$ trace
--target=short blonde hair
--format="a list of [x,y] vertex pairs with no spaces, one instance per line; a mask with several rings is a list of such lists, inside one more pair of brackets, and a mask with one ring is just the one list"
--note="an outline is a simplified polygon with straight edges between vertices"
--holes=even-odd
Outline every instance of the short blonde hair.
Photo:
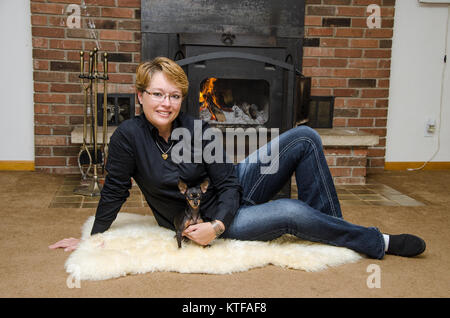
[[136,81],[135,86],[137,91],[142,92],[147,88],[153,76],[157,72],[161,72],[181,90],[183,97],[187,95],[189,84],[188,79],[184,71],[177,63],[170,59],[165,57],[157,57],[153,59],[153,60],[141,63],[138,67],[136,71]]

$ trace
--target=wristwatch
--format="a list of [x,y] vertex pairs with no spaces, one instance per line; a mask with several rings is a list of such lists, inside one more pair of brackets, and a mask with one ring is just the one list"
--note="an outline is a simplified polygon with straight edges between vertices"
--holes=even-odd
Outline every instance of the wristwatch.
[[210,222],[215,232],[216,236],[216,238],[220,236],[222,233],[223,235],[224,230],[219,222],[215,220],[214,220]]

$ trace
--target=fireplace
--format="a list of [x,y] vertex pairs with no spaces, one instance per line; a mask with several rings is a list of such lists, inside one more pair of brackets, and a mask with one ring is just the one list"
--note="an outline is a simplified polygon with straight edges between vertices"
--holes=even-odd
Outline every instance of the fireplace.
[[223,0],[219,1],[197,0],[143,0],[141,4],[142,60],[149,60],[158,56],[165,56],[174,59],[187,73],[190,84],[187,98],[183,101],[182,110],[206,121],[212,126],[222,129],[233,128],[277,129],[280,134],[302,121],[307,114],[308,100],[304,98],[310,93],[302,88],[304,78],[300,73],[301,68],[304,31],[305,0]]
[[199,101],[200,105],[199,110],[199,117],[203,120],[216,125],[263,125],[268,121],[269,113],[270,93],[269,91],[270,85],[266,80],[236,79],[219,78],[209,77],[201,82],[200,86]]

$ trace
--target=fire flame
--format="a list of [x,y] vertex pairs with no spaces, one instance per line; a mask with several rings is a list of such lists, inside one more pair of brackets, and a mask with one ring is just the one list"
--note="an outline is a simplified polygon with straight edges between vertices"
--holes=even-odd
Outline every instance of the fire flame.
[[217,120],[217,118],[214,114],[211,108],[212,107],[211,102],[216,106],[221,109],[223,109],[222,108],[217,100],[217,98],[214,91],[214,84],[217,80],[218,79],[212,77],[207,79],[203,86],[203,88],[201,92],[200,90],[199,96],[200,110],[208,109],[211,114],[211,120]]

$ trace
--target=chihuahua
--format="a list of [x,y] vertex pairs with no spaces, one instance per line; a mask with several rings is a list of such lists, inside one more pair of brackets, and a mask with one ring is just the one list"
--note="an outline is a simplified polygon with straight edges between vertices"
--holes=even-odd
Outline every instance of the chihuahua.
[[179,178],[178,185],[180,192],[184,195],[187,202],[187,206],[184,212],[179,214],[175,216],[174,220],[174,224],[176,232],[176,237],[178,245],[178,248],[181,248],[182,236],[182,232],[190,225],[195,224],[203,222],[200,215],[200,206],[202,195],[206,192],[209,185],[209,180],[207,177],[200,185],[192,187],[188,187],[186,183]]

